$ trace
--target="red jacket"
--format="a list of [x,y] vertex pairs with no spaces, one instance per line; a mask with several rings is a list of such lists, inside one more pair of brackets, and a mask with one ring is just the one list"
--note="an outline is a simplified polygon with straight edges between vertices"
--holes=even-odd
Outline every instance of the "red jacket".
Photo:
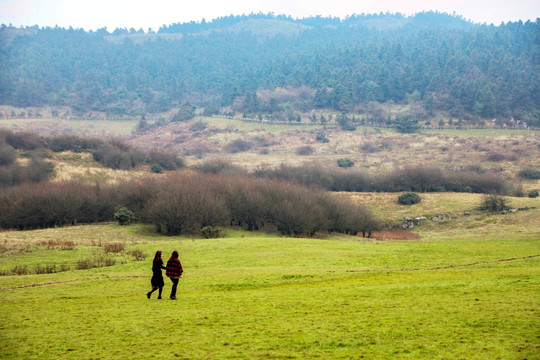
[[179,259],[172,259],[167,262],[166,271],[166,276],[172,278],[178,278],[182,275],[183,271],[183,269],[181,263]]

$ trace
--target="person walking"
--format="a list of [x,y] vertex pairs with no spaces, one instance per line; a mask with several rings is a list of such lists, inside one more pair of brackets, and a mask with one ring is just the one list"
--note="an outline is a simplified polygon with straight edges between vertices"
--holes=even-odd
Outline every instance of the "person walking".
[[171,280],[173,284],[171,291],[170,300],[177,300],[176,295],[177,286],[180,278],[181,278],[183,273],[183,269],[181,263],[179,259],[179,255],[177,251],[173,251],[171,256],[167,263],[166,270],[166,274]]
[[150,299],[153,292],[159,289],[158,299],[162,299],[162,292],[164,285],[164,281],[161,270],[167,268],[163,264],[162,255],[162,251],[157,251],[154,258],[152,267],[153,275],[151,279],[152,290],[147,293],[147,298]]

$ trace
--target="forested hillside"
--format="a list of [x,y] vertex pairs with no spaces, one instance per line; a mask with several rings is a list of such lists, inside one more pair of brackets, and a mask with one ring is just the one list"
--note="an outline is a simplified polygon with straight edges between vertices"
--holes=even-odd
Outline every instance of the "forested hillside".
[[[226,109],[255,116],[287,111],[306,112],[315,108],[326,108],[342,112],[365,111],[377,103],[420,103],[419,118],[430,118],[439,113],[474,121],[484,118],[514,118],[535,126],[540,125],[540,52],[539,47],[540,21],[509,23],[498,26],[474,24],[460,17],[437,13],[423,13],[408,17],[398,14],[358,15],[344,19],[319,17],[300,19],[270,15],[231,16],[215,20],[163,26],[157,32],[128,29],[87,31],[70,28],[15,28],[3,25],[0,31],[0,105],[23,106],[69,106],[76,112],[100,111],[118,115],[127,114],[140,116],[179,107],[187,101],[212,113]],[[373,117],[389,116],[372,112]]]

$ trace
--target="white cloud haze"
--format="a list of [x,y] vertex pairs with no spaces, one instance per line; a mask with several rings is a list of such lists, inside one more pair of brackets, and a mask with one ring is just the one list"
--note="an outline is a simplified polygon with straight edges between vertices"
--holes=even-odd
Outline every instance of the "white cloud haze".
[[0,23],[27,26],[35,25],[44,26],[55,26],[94,29],[105,27],[111,30],[117,27],[152,29],[157,30],[161,25],[179,22],[199,21],[204,17],[207,21],[221,16],[247,14],[254,12],[285,14],[295,17],[304,17],[315,15],[345,17],[352,14],[388,12],[400,12],[407,15],[430,10],[457,14],[478,23],[493,23],[498,26],[501,22],[534,20],[540,16],[540,0],[481,0],[477,1],[457,0],[436,1],[422,0],[360,0],[356,1],[336,0],[332,1],[322,0],[277,0],[273,1],[263,0],[201,0],[197,1],[173,0],[0,0]]

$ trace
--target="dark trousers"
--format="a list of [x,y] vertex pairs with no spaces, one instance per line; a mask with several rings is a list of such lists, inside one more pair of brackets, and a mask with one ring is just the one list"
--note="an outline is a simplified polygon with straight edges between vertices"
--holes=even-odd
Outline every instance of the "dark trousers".
[[179,282],[179,278],[170,278],[173,284],[171,291],[171,293],[170,297],[176,297],[176,293],[178,284]]

